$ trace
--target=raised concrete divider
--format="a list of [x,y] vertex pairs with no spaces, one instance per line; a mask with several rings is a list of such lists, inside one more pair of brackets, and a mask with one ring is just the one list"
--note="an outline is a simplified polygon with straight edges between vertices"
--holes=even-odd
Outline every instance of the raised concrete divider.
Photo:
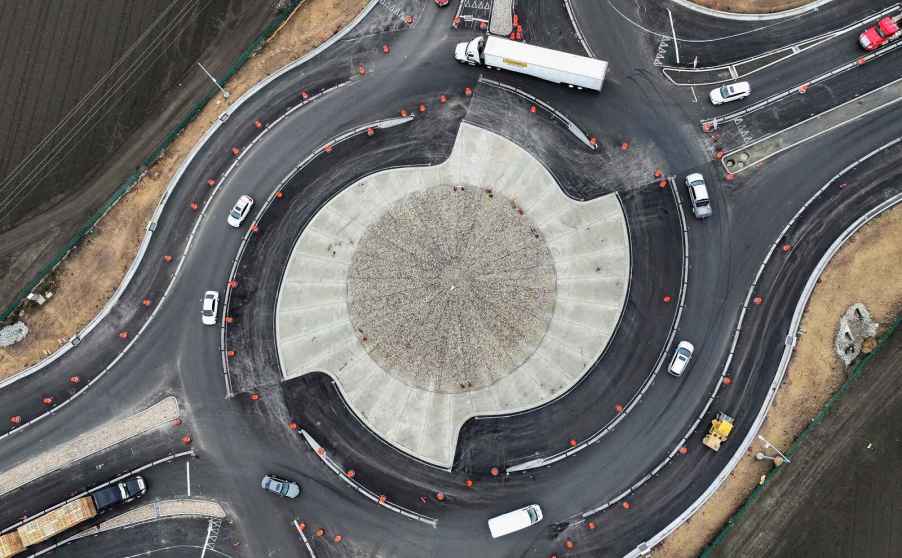
[[0,530],[0,535],[14,530],[25,523],[31,521],[75,500],[111,485],[119,482],[124,479],[161,464],[170,462],[178,458],[195,456],[194,449],[170,455],[124,473],[104,483],[85,491],[75,495],[66,500],[55,505],[33,514],[15,523]]
[[64,468],[74,463],[126,440],[162,426],[179,417],[179,405],[175,397],[170,396],[156,404],[132,416],[119,420],[114,420],[77,437],[69,442],[56,447],[0,473],[0,496],[10,492],[45,475]]
[[822,135],[898,103],[902,100],[902,77],[869,92],[838,105],[796,124],[730,151],[722,157],[721,162],[727,173],[739,173],[776,155]]
[[[731,459],[705,491],[679,516],[658,533],[629,552],[625,558],[633,558],[647,554],[658,544],[689,519],[698,511],[726,480],[739,462],[746,454],[762,425],[775,395],[782,382],[797,340],[798,331],[805,308],[824,269],[835,254],[856,231],[883,212],[902,202],[902,194],[898,194],[868,211],[842,233],[827,250],[810,275],[797,304],[788,330],[781,360],[766,397],[751,427],[743,440],[738,446]],[[735,332],[731,348],[718,382],[705,407],[684,438],[664,461],[652,471],[651,475],[655,474],[669,462],[708,411],[721,386],[730,366],[740,334],[744,317],[753,293],[767,264],[780,245],[787,232],[814,201],[848,172],[880,152],[899,143],[902,138],[897,138],[860,158],[837,173],[802,206],[776,238],[760,266],[748,291]],[[596,510],[603,509],[616,502],[619,498]],[[591,516],[594,512],[583,514],[583,518]]]
[[[131,527],[160,520],[193,517],[211,518],[211,523],[208,532],[208,538],[214,522],[218,527],[221,520],[225,518],[225,512],[219,503],[211,500],[197,499],[173,499],[157,501],[134,508],[109,520],[83,530],[29,556],[31,558],[48,553],[64,545],[86,537],[117,529]],[[206,552],[206,543],[202,552]]]
[[508,36],[513,30],[513,0],[493,0],[491,15],[490,19],[489,30],[492,34],[504,36]]

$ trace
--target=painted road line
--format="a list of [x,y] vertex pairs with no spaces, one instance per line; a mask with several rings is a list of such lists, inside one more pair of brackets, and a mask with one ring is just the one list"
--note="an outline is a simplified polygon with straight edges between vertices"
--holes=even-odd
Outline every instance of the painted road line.
[[190,460],[186,460],[186,476],[187,492],[187,496],[191,497],[191,490],[190,467]]
[[870,54],[857,58],[820,75],[801,82],[782,92],[773,95],[746,108],[711,119],[703,120],[702,124],[724,123],[757,111],[793,95],[800,94],[800,87],[804,85],[809,87],[827,80],[847,71],[851,70],[902,47],[902,42],[898,42],[882,48]]
[[[784,46],[740,60],[717,66],[697,68],[664,67],[661,72],[676,86],[702,85],[713,85],[727,80],[721,80],[702,82],[678,81],[670,74],[691,76],[695,74],[714,73],[729,70],[734,79],[747,76],[784,61],[790,58],[852,31],[856,31],[867,23],[898,11],[902,8],[899,4],[894,4],[877,13],[869,15],[841,28],[818,35],[793,44]],[[769,57],[784,51],[788,53],[787,54],[745,72],[740,72],[737,68],[763,58]],[[689,40],[683,42],[695,42]]]
[[676,64],[680,64],[680,58],[679,54],[678,41],[675,32],[675,28],[671,10],[667,9],[668,14],[671,28],[672,35],[674,43]]
[[213,521],[212,519],[208,521],[208,529],[202,549],[200,557],[204,558],[207,551],[208,547],[213,528]]
[[0,473],[0,495],[6,494],[42,477],[69,467],[78,462],[127,440],[157,429],[180,417],[180,412],[177,399],[171,395],[161,401],[131,416],[109,421],[67,442],[48,449],[36,456]]
[[303,530],[299,524],[297,520],[293,520],[292,523],[298,533],[300,538],[304,544],[311,558],[316,558],[316,555],[312,547]]
[[[902,77],[863,95],[857,97],[778,132],[771,134],[751,143],[730,151],[720,160],[726,172],[739,173],[767,159],[843,126],[902,101]],[[821,120],[828,119],[842,109],[847,108],[851,117],[836,121],[822,129],[818,126]],[[805,133],[810,127],[812,134]],[[878,104],[869,105],[867,101]],[[889,99],[884,102],[879,102],[883,99]],[[743,154],[746,159],[742,160]]]

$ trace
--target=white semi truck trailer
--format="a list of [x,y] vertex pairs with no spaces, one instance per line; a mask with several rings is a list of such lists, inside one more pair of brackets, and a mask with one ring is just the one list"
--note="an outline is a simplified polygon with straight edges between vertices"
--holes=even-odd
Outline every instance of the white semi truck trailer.
[[480,36],[468,42],[458,43],[453,54],[459,62],[472,65],[483,65],[488,68],[498,68],[524,74],[571,87],[601,91],[608,64],[604,61],[491,36]]

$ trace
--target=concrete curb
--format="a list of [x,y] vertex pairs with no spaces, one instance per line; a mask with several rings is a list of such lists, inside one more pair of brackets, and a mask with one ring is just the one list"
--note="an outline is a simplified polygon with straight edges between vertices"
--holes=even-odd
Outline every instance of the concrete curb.
[[[796,342],[799,327],[804,310],[816,285],[826,266],[842,245],[859,229],[879,214],[902,201],[902,194],[898,194],[867,212],[842,233],[827,250],[811,274],[796,306],[786,338],[784,352],[767,396],[752,426],[728,463],[702,495],[664,529],[628,553],[625,558],[632,558],[647,554],[658,544],[684,523],[701,508],[723,483],[746,453],[763,423],[777,390],[781,384]],[[816,199],[846,173],[880,152],[902,141],[900,137],[865,155],[843,169],[833,177],[802,206],[776,238],[751,284],[739,318],[730,352],[718,382],[703,411],[687,433],[687,438],[695,429],[710,407],[722,384],[722,380],[729,368],[741,330],[742,322],[750,300],[767,264],[789,229]],[[652,473],[657,471],[673,457],[676,450]],[[684,439],[677,448],[682,446]]]
[[[316,149],[304,159],[278,183],[256,214],[242,240],[230,271],[228,285],[236,278],[238,267],[252,233],[251,227],[257,224],[276,198],[277,193],[312,161],[322,153],[326,145],[335,146],[355,136],[367,132],[368,128],[384,129],[408,123],[413,120],[415,116],[409,116],[385,119],[366,124],[340,134]],[[220,337],[220,349],[222,358],[224,379],[226,387],[226,399],[233,396],[231,381],[229,374],[228,354],[226,348],[226,329],[225,318],[231,296],[232,287],[227,286],[224,297]],[[292,109],[275,121],[273,126],[291,113]],[[321,93],[324,93],[343,86],[351,82],[345,82]],[[278,339],[278,323],[275,319],[274,330]],[[285,369],[279,352],[280,368]],[[278,305],[274,314],[278,316]]]
[[317,454],[326,466],[330,469],[340,478],[359,493],[375,503],[379,506],[390,510],[410,519],[429,525],[434,528],[437,528],[438,519],[414,512],[389,501],[383,496],[379,496],[348,476],[329,455],[323,447],[308,433],[302,429],[299,432],[313,451]]
[[[146,230],[147,231],[136,255],[119,286],[99,313],[67,343],[45,359],[36,364],[13,375],[0,382],[0,390],[29,376],[51,364],[75,346],[106,317],[118,302],[142,262],[156,228],[156,224],[168,200],[187,168],[212,136],[236,109],[271,82],[310,60],[343,38],[378,4],[380,0],[371,0],[358,16],[342,29],[318,47],[297,60],[283,67],[252,87],[226,109],[193,147],[169,184]],[[170,280],[170,285],[175,281],[177,274]]]
[[556,119],[560,122],[580,141],[589,148],[593,150],[597,150],[597,145],[591,143],[589,134],[573,122],[562,113],[544,101],[526,92],[504,83],[486,78],[480,76],[478,82],[513,93],[541,107],[552,115]]
[[[683,310],[685,306],[685,295],[688,283],[689,256],[688,231],[686,225],[685,217],[674,175],[668,177],[678,211],[680,226],[682,232],[683,264],[680,291],[678,299],[678,309],[671,324],[671,330],[652,369],[640,388],[627,403],[622,412],[585,440],[576,446],[542,458],[533,459],[508,468],[506,472],[522,472],[550,465],[573,455],[600,441],[603,437],[610,433],[638,404],[655,380],[661,366],[665,360],[678,328]],[[615,331],[619,327],[620,319]],[[627,290],[627,299],[630,294]]]
[[799,16],[811,11],[816,10],[822,6],[831,2],[833,0],[818,0],[800,7],[788,10],[766,14],[744,14],[728,12],[705,7],[695,3],[690,0],[670,0],[676,4],[692,11],[712,17],[737,21],[767,21],[792,17]]
[[155,430],[177,419],[181,416],[178,400],[170,394],[158,402],[127,417],[118,417],[80,434],[67,442],[46,450],[27,460],[19,462],[0,473],[0,497],[15,491],[32,482],[104,451],[133,438]]
[[101,489],[111,485],[131,476],[161,464],[170,462],[181,457],[190,456],[195,456],[194,449],[167,456],[122,474],[107,482],[75,495],[64,501],[25,518],[14,524],[0,530],[0,535],[4,534],[16,529],[23,524],[36,518],[44,515],[68,503]]
[[575,35],[588,56],[594,58],[595,56],[584,37],[571,5],[571,0],[562,0],[571,22]]
[[[900,4],[895,4],[875,13],[870,14],[844,26],[801,41],[796,43],[781,46],[749,57],[718,65],[694,68],[678,66],[662,66],[662,73],[672,84],[681,87],[708,86],[744,78],[771,66],[785,61],[825,42],[850,32],[858,30],[868,22],[876,20],[900,9]],[[705,82],[678,82],[668,71],[675,74],[692,74],[703,73],[728,70],[732,75],[729,79]],[[779,52],[786,52],[785,55],[747,71],[740,72],[737,68],[758,60],[771,57]],[[864,58],[868,58],[872,55],[865,55]],[[717,117],[718,121],[725,117]]]

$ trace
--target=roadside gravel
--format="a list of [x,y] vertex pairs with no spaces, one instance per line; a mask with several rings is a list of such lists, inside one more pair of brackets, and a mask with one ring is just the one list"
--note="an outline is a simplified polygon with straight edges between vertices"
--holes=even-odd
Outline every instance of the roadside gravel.
[[176,398],[170,396],[143,411],[122,420],[114,420],[102,426],[83,434],[63,445],[56,447],[0,473],[0,496],[10,492],[54,471],[60,470],[76,462],[169,422],[179,417],[179,406]]

